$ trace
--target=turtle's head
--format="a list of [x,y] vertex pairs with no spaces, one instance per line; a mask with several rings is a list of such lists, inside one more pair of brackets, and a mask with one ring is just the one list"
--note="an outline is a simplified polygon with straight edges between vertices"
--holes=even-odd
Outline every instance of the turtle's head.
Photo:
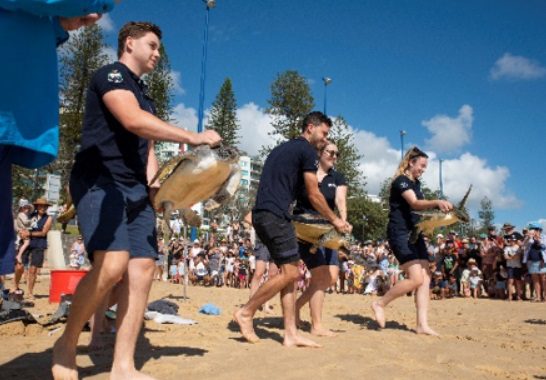
[[238,162],[240,153],[239,152],[235,147],[220,145],[219,147],[215,148],[214,149],[220,160],[227,161],[227,162],[234,163]]
[[470,217],[466,208],[466,203],[472,188],[472,185],[470,185],[462,200],[461,201],[454,210],[454,211],[456,215],[459,220],[465,223],[467,223],[470,221]]

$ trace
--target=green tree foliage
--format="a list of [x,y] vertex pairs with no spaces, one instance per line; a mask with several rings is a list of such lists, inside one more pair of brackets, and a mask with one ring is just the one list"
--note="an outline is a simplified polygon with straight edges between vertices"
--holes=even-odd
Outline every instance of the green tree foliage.
[[342,116],[338,116],[334,121],[328,137],[328,139],[336,144],[340,155],[338,158],[336,165],[336,170],[343,174],[348,183],[350,195],[364,195],[365,178],[359,168],[359,162],[362,157],[359,153],[357,148],[354,144],[354,136],[346,121]]
[[356,197],[350,197],[348,200],[348,217],[349,221],[353,226],[353,234],[358,240],[363,241],[370,239],[373,240],[382,239],[386,239],[386,228],[388,220],[388,211],[384,209],[383,205],[372,201],[364,195]]
[[[308,83],[297,71],[288,70],[278,75],[271,87],[271,97],[268,102],[270,106],[266,111],[272,116],[273,136],[277,136],[277,144],[287,139],[295,138],[301,134],[301,122],[306,115],[313,110],[314,102]],[[270,151],[272,147],[262,147],[262,153],[266,153]]]
[[165,121],[169,121],[173,109],[172,104],[174,88],[174,81],[168,56],[164,46],[161,44],[160,51],[161,58],[153,71],[146,75],[145,80],[148,90],[148,94],[153,100],[156,111],[156,116]]
[[[160,54],[161,58],[152,72],[145,75],[144,80],[147,86],[147,94],[153,101],[157,117],[166,122],[170,121],[173,108],[172,104],[175,84],[167,52],[163,43],[160,47]],[[156,141],[155,144],[156,153],[161,150],[164,144],[170,144],[170,142]],[[158,156],[160,163],[169,159],[171,157],[166,157]]]
[[492,202],[486,195],[480,202],[480,208],[478,212],[478,216],[480,220],[481,227],[480,232],[487,233],[488,228],[494,226],[494,221],[495,215]]
[[37,180],[38,169],[29,169],[14,165],[12,167],[12,192],[14,202],[21,198],[28,199],[32,201],[40,195],[44,189],[40,185],[40,181]]
[[209,119],[206,128],[215,130],[222,137],[224,145],[235,146],[239,143],[239,137],[238,132],[240,129],[236,115],[237,105],[230,78],[226,78],[212,106]]
[[97,24],[89,27],[83,28],[76,33],[72,34],[70,39],[63,47],[60,53],[60,77],[61,81],[60,90],[61,103],[60,118],[60,142],[58,159],[48,167],[48,171],[58,172],[61,176],[61,183],[65,188],[73,163],[73,159],[81,137],[87,88],[94,72],[109,61],[103,50],[105,46],[101,28]]

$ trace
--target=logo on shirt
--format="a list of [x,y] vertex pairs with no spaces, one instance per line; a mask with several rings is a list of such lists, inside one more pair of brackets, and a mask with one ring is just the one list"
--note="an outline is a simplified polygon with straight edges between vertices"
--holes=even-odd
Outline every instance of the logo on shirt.
[[337,188],[336,184],[334,183],[330,183],[329,182],[328,187],[333,188]]
[[319,164],[319,160],[316,160],[314,166],[315,164],[315,166],[318,170]]
[[408,183],[404,182],[403,181],[400,185],[401,188],[404,189],[408,188],[409,184],[408,186]]
[[108,73],[108,77],[107,78],[109,82],[116,83],[122,83],[123,81],[123,77],[121,73],[117,70],[116,71],[115,69]]

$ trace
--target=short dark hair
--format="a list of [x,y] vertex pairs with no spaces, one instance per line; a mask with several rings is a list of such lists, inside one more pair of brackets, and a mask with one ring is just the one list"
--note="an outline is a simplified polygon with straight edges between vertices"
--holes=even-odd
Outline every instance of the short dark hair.
[[301,132],[305,132],[306,127],[310,124],[315,125],[313,126],[318,126],[323,123],[329,126],[330,127],[332,127],[332,120],[323,113],[319,111],[314,111],[305,116],[305,117],[302,122],[301,131]]
[[152,23],[148,22],[127,22],[120,30],[118,36],[118,49],[117,53],[119,59],[121,56],[125,48],[126,41],[128,37],[139,38],[149,32],[154,33],[161,41],[162,35],[161,29],[156,25]]

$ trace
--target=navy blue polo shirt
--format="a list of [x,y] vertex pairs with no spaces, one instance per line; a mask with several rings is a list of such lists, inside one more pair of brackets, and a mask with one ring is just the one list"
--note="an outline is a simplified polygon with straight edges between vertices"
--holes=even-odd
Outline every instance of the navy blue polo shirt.
[[146,94],[146,89],[142,80],[125,65],[119,61],[99,69],[92,77],[87,94],[80,150],[77,154],[72,175],[89,178],[105,177],[110,178],[117,182],[131,186],[137,184],[147,184],[146,173],[148,140],[140,137],[124,128],[103,103],[103,96],[111,90],[127,90],[134,94],[142,110],[155,114],[153,102]]
[[400,175],[392,182],[390,192],[389,203],[390,207],[388,229],[390,233],[405,234],[411,231],[420,218],[417,214],[413,213],[410,206],[401,194],[410,189],[414,191],[418,199],[423,200],[424,196],[421,190],[421,184],[419,180],[412,181],[406,175]]
[[[331,168],[319,184],[319,189],[324,196],[331,210],[334,211],[336,206],[335,201],[336,191],[339,186],[347,186],[347,183],[343,175]],[[311,213],[316,213],[316,211],[309,200],[305,186],[302,190],[298,195],[297,202],[294,210],[294,214]]]
[[257,194],[254,211],[268,211],[280,217],[290,219],[289,208],[301,191],[305,186],[303,174],[308,171],[316,172],[318,165],[318,154],[316,149],[304,137],[299,137],[288,141],[274,148],[267,158],[264,165]]

